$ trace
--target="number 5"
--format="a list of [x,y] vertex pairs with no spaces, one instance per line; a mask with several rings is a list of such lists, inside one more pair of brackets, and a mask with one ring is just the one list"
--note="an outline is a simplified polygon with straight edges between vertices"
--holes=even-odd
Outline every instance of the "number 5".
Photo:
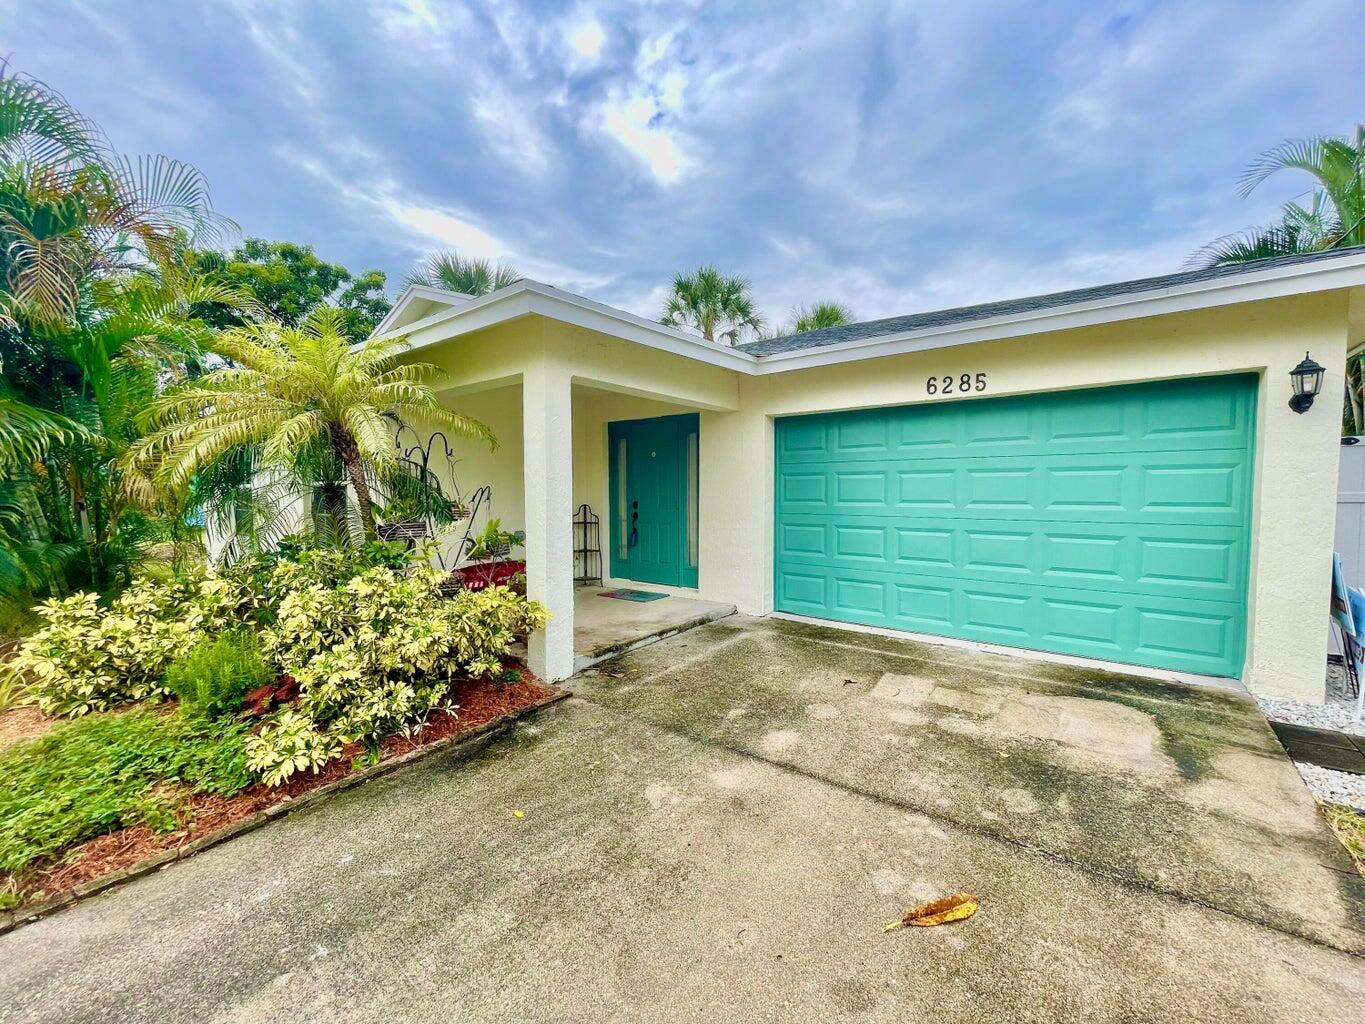
[[975,376],[975,390],[979,392],[985,390],[987,381],[986,372],[978,372]]

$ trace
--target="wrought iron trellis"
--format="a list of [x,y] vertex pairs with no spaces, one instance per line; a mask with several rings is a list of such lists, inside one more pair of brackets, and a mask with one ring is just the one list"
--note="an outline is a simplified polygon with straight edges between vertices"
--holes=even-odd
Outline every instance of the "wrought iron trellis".
[[[491,487],[485,484],[466,494],[461,492],[456,472],[457,458],[444,431],[434,431],[424,443],[415,429],[397,416],[390,415],[395,424],[394,445],[399,461],[406,471],[443,496],[450,506],[453,519],[464,524],[464,528],[459,540],[452,548],[449,565],[445,553],[438,549],[436,556],[441,568],[449,570],[457,567],[474,544],[475,528],[481,516],[486,519],[491,511]],[[430,515],[423,518],[425,536],[435,536],[436,525]],[[449,483],[448,488],[432,469],[433,457],[439,467],[444,459],[445,476]]]

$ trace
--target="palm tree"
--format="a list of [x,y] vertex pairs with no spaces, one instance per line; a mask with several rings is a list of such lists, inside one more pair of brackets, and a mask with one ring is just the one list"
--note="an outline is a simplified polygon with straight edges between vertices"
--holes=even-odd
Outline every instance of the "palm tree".
[[170,389],[153,403],[148,422],[151,432],[132,454],[157,488],[172,494],[184,492],[198,473],[258,445],[262,469],[284,468],[322,453],[336,458],[353,490],[365,539],[376,536],[367,467],[382,479],[401,471],[385,415],[411,416],[452,434],[497,443],[487,425],[442,406],[428,382],[440,372],[430,364],[396,362],[405,340],[396,338],[354,346],[346,333],[345,312],[333,307],[316,307],[295,328],[273,323],[250,324],[219,334],[214,347],[233,364]]
[[716,341],[718,336],[734,345],[745,329],[757,334],[763,329],[763,320],[756,312],[750,292],[749,282],[741,277],[724,275],[714,265],[703,265],[690,274],[675,275],[672,292],[667,302],[661,320],[664,325],[696,329],[707,341]]
[[783,333],[792,334],[843,326],[853,322],[853,313],[847,306],[831,301],[820,301],[809,307],[802,306],[792,310],[793,324]]
[[[1189,264],[1209,267],[1365,244],[1365,125],[1357,125],[1354,137],[1326,136],[1286,141],[1262,154],[1248,167],[1239,184],[1239,193],[1245,199],[1265,180],[1282,170],[1297,170],[1312,176],[1313,184],[1308,203],[1288,202],[1282,207],[1280,223],[1218,238],[1192,255]],[[1357,434],[1365,430],[1365,352],[1348,356],[1346,394],[1343,409],[1343,433]]]
[[405,287],[417,285],[457,292],[477,297],[508,286],[521,279],[522,275],[516,269],[504,264],[495,265],[484,259],[464,257],[454,250],[440,250],[425,256],[404,280]]
[[49,87],[0,63],[0,321],[15,324],[19,316],[37,324],[53,324],[76,315],[84,283],[92,276],[155,266],[169,274],[176,254],[189,240],[211,244],[236,227],[213,211],[205,179],[193,166],[161,156],[124,157],[114,154],[98,130]]
[[188,310],[194,294],[209,296],[175,259],[180,249],[196,239],[210,239],[231,224],[213,213],[203,177],[190,166],[158,156],[127,160],[116,155],[101,132],[52,88],[0,62],[0,355],[4,372],[0,395],[0,564],[0,598],[19,603],[40,589],[61,590],[67,567],[82,570],[85,581],[104,588],[127,578],[130,561],[158,529],[132,502],[118,457],[137,436],[132,421],[166,381],[185,371],[206,331]]
[[1273,174],[1287,169],[1308,173],[1315,181],[1307,204],[1287,202],[1282,209],[1280,223],[1216,239],[1190,257],[1192,265],[1213,266],[1240,263],[1266,258],[1365,244],[1365,125],[1358,125],[1353,139],[1331,136],[1286,141],[1259,156],[1246,170],[1239,184],[1239,192],[1244,199]]

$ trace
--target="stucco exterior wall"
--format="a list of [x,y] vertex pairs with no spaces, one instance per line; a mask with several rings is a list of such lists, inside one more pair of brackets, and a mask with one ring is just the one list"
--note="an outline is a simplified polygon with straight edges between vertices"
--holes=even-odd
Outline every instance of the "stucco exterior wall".
[[[469,498],[474,490],[484,485],[491,486],[491,505],[480,510],[474,529],[481,529],[489,517],[501,519],[504,530],[515,531],[525,529],[523,470],[522,399],[520,382],[487,390],[444,394],[443,401],[453,410],[482,421],[492,429],[498,441],[497,449],[492,450],[483,442],[457,437],[449,438],[455,461],[453,477],[461,496]],[[454,495],[450,469],[437,441],[429,466],[448,495]],[[431,435],[431,426],[418,421],[409,425],[424,444]],[[464,530],[462,525],[445,540],[446,546],[457,543]],[[404,441],[412,437],[405,433]]]
[[[1347,293],[1341,290],[778,373],[746,375],[534,315],[431,346],[415,356],[441,365],[451,385],[443,400],[493,424],[504,444],[495,457],[468,454],[470,478],[484,471],[494,483],[495,511],[510,528],[531,527],[517,516],[517,473],[529,481],[534,468],[523,463],[514,393],[529,373],[536,382],[535,395],[522,391],[523,408],[568,401],[573,411],[567,446],[548,436],[536,442],[538,452],[570,452],[571,472],[558,466],[554,493],[537,491],[538,516],[557,537],[576,506],[587,501],[601,517],[604,554],[610,538],[606,424],[615,420],[696,410],[701,413],[699,597],[733,603],[744,613],[768,614],[773,602],[773,422],[777,416],[929,401],[979,401],[993,397],[1247,371],[1260,376],[1247,655],[1244,683],[1259,694],[1321,701],[1331,552],[1334,521],[1340,396],[1349,330]],[[1321,400],[1304,416],[1287,409],[1291,370],[1307,350],[1328,369]],[[928,375],[986,373],[988,390],[969,399],[929,396],[924,385]]]
[[[1243,682],[1257,694],[1322,701],[1340,421],[1347,325],[1345,293],[1329,293],[1182,314],[742,379],[739,411],[706,413],[702,418],[701,543],[700,592],[706,599],[732,601],[743,611],[761,615],[773,609],[773,420],[780,415],[954,399],[926,395],[925,380],[931,374],[987,373],[988,390],[971,402],[996,396],[1203,375],[1251,371],[1260,374],[1249,608],[1249,648]],[[1306,415],[1288,409],[1291,370],[1308,350],[1328,369],[1321,398]]]

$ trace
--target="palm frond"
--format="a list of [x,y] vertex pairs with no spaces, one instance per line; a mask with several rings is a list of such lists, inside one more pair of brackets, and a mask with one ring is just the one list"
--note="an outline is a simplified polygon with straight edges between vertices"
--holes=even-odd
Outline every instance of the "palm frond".
[[672,292],[666,303],[661,320],[664,325],[693,328],[709,341],[723,336],[733,345],[745,331],[760,335],[764,327],[764,320],[757,312],[752,301],[749,282],[743,278],[724,275],[713,265],[703,265],[691,273],[675,275]]
[[457,292],[477,297],[510,285],[521,279],[521,274],[509,265],[495,264],[483,258],[464,257],[454,250],[441,250],[425,256],[404,279],[404,287],[417,285]]
[[7,162],[65,163],[74,160],[96,160],[103,150],[103,139],[97,127],[81,115],[58,92],[35,78],[13,71],[8,60],[0,60],[0,160]]
[[79,424],[60,414],[28,404],[12,396],[0,392],[0,474],[10,471],[16,466],[38,460],[53,446],[89,437],[88,432]]

